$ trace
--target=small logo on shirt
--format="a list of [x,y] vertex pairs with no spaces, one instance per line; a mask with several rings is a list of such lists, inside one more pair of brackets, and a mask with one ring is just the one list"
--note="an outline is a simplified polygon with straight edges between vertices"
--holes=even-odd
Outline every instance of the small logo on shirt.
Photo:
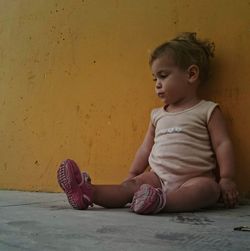
[[160,130],[159,133],[162,134],[167,134],[178,133],[182,132],[182,128],[178,127],[171,127],[173,128],[168,128]]
[[178,133],[182,131],[182,128],[178,127],[171,127],[173,128],[168,128],[167,131],[169,133]]

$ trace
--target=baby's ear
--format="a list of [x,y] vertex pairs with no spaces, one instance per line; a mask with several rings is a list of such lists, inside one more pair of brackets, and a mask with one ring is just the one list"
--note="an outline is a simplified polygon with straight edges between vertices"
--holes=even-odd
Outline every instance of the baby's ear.
[[189,82],[192,82],[190,83],[197,81],[199,78],[199,67],[197,65],[193,64],[194,65],[190,65],[187,71],[188,71],[188,78]]

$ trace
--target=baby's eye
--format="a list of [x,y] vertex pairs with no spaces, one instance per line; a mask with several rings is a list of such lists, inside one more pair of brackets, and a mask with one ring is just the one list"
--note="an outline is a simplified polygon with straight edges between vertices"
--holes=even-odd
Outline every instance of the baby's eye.
[[169,75],[160,75],[159,78],[164,79]]
[[158,80],[155,78],[151,79],[155,82]]

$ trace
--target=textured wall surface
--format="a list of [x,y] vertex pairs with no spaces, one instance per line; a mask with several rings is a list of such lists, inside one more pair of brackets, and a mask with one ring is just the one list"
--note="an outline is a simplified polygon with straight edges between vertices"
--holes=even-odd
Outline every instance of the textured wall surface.
[[250,123],[249,109],[250,105],[249,41],[250,35],[250,1],[241,0],[200,1],[190,0],[174,1],[156,0],[112,0],[106,1],[74,0],[70,1],[64,0],[0,0],[0,161],[0,188],[45,191],[59,191],[56,181],[56,169],[61,160],[67,158],[74,158],[80,166],[91,174],[94,183],[120,183],[127,173],[135,152],[143,139],[149,120],[150,109],[161,104],[154,95],[154,84],[148,64],[148,55],[154,47],[181,31],[196,31],[201,38],[211,38],[216,44],[216,58],[214,62],[214,79],[201,90],[202,96],[220,103],[225,115],[234,144],[237,158],[237,182],[241,192],[250,197],[250,139],[249,135]]

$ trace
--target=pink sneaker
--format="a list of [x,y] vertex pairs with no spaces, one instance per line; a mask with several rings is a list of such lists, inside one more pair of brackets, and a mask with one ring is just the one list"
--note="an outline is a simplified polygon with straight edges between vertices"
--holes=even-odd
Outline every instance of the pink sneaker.
[[59,184],[62,189],[66,194],[69,202],[71,206],[75,209],[86,209],[90,206],[93,206],[93,192],[91,186],[91,180],[88,174],[84,172],[83,171],[82,175],[77,165],[73,160],[68,159],[64,161],[63,161],[60,166],[57,172],[57,179]]
[[131,206],[132,211],[133,211],[138,214],[154,214],[158,213],[164,208],[166,204],[166,200],[165,195],[161,189],[159,188],[155,188],[152,186],[148,184],[142,184],[139,189],[134,195]]

